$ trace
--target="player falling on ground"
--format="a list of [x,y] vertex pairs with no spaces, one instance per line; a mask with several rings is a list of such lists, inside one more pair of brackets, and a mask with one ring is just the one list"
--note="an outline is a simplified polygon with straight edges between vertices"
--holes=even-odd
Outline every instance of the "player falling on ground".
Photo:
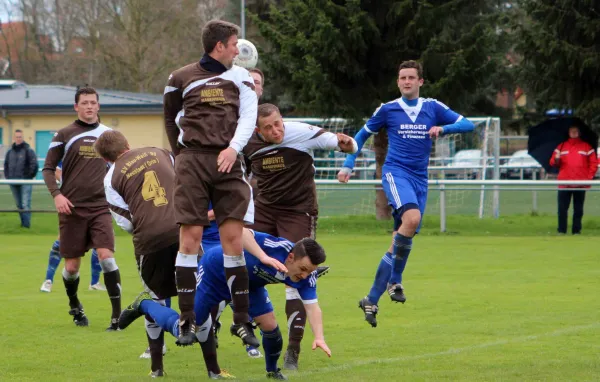
[[254,128],[256,120],[257,99],[252,78],[246,69],[233,65],[234,58],[238,55],[237,38],[239,27],[226,21],[214,20],[206,24],[201,34],[205,53],[200,61],[181,68],[171,74],[164,92],[164,108],[166,132],[173,152],[176,156],[175,167],[176,176],[174,200],[176,221],[180,224],[180,241],[177,265],[177,282],[179,294],[179,305],[182,315],[179,345],[191,345],[195,337],[194,300],[197,262],[204,226],[209,225],[208,206],[212,202],[224,253],[223,261],[233,298],[235,330],[247,345],[258,346],[248,315],[248,278],[242,247],[242,233],[244,222],[253,223],[253,212],[252,191],[245,176],[243,165],[238,155],[246,144]]
[[[260,328],[268,378],[283,380],[287,379],[277,366],[283,345],[283,339],[273,312],[273,307],[265,286],[269,284],[284,283],[303,301],[314,336],[313,349],[320,348],[330,357],[331,353],[324,339],[321,309],[318,304],[316,289],[316,270],[318,265],[324,262],[326,257],[323,248],[313,239],[305,238],[295,244],[285,239],[244,229],[244,245],[247,269],[250,275],[250,313]],[[210,378],[218,380],[223,371],[219,368],[212,324],[211,309],[216,306],[223,300],[230,300],[231,296],[224,273],[221,248],[217,247],[206,252],[201,260],[195,306],[197,323],[201,326],[196,336],[201,345],[206,366]],[[149,314],[165,330],[177,337],[179,329],[177,312],[153,302],[147,294],[143,293],[123,311],[119,323],[123,329],[143,314]],[[286,273],[279,271],[272,266],[264,264],[264,257],[274,260],[276,264],[283,263],[287,269]]]
[[[52,245],[49,255],[45,280],[40,288],[41,293],[42,292],[50,293],[52,289],[54,277],[61,260],[61,257],[59,251],[60,238],[57,238]],[[97,251],[92,248],[91,259],[91,279],[89,287],[89,290],[93,290],[106,291],[106,289],[99,281],[100,274],[102,270],[99,261]],[[62,168],[60,163],[56,170],[55,175],[58,184],[60,184],[62,175]]]
[[471,132],[474,128],[472,123],[437,100],[419,97],[419,91],[424,82],[422,65],[415,61],[404,61],[399,67],[397,83],[402,97],[380,106],[355,137],[359,149],[357,153],[347,157],[342,169],[338,174],[338,180],[344,183],[348,182],[358,153],[370,135],[376,134],[383,128],[387,129],[389,140],[387,156],[382,170],[382,184],[389,204],[392,208],[395,222],[393,244],[380,262],[371,292],[358,303],[365,315],[365,320],[376,328],[379,297],[387,290],[392,301],[404,303],[406,299],[402,283],[402,277],[412,246],[412,238],[419,231],[427,200],[428,182],[428,164],[433,139],[441,135]]
[[[307,236],[314,239],[318,212],[316,189],[314,178],[315,172],[313,154],[313,150],[337,150],[349,153],[357,152],[357,143],[350,137],[343,134],[334,134],[315,126],[297,122],[284,122],[278,108],[271,104],[263,104],[258,107],[257,129],[242,152],[250,162],[253,176],[257,181],[258,194],[255,200],[255,212],[253,229],[296,242]],[[289,334],[288,347],[284,357],[284,369],[298,369],[298,361],[306,320],[306,314],[303,303],[292,290],[288,289],[286,296],[286,313],[288,318]]]
[[[91,87],[83,87],[78,89],[75,95],[75,109],[79,119],[57,132],[51,141],[42,173],[47,187],[52,196],[59,215],[59,235],[61,239],[59,252],[65,260],[65,266],[62,273],[70,308],[69,314],[73,316],[74,323],[78,326],[88,326],[88,319],[78,298],[79,272],[81,259],[89,249],[96,248],[104,276],[105,285],[112,305],[111,323],[107,330],[112,331],[116,330],[121,309],[121,284],[120,273],[114,257],[114,235],[111,218],[104,192],[103,180],[107,170],[106,163],[94,150],[93,144],[102,133],[112,130],[98,122],[99,100],[98,93]],[[62,159],[62,183],[59,188],[56,182],[55,171]]]

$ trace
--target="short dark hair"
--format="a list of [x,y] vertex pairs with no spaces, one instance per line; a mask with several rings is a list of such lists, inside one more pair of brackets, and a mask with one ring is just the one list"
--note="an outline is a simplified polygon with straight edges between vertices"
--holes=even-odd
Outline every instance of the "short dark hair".
[[17,129],[17,131],[16,129],[14,133],[22,133],[24,132],[20,129]]
[[258,106],[257,113],[257,121],[258,123],[258,118],[262,118],[270,116],[272,113],[276,112],[280,113],[280,111],[278,107],[273,104],[267,103]]
[[111,162],[115,162],[121,154],[128,150],[129,144],[125,136],[121,132],[114,130],[108,130],[100,135],[94,144],[94,147],[96,151],[102,158]]
[[308,255],[310,262],[314,265],[320,265],[326,261],[326,256],[325,251],[322,246],[313,239],[309,238],[303,238],[294,245],[291,252],[294,253],[295,259],[301,259]]
[[202,42],[204,47],[205,53],[211,53],[215,48],[218,42],[222,42],[225,46],[230,37],[239,34],[240,28],[235,24],[220,20],[211,20],[206,24],[202,30]]
[[247,71],[250,73],[256,73],[260,75],[261,76],[261,80],[264,86],[264,75],[262,71],[260,69],[256,68],[252,68]]
[[99,96],[97,92],[94,88],[86,86],[85,87],[81,87],[77,89],[75,96],[75,104],[77,104],[82,94],[87,95],[95,94],[98,102],[99,100]]
[[401,63],[399,67],[398,72],[403,69],[416,69],[417,71],[418,78],[423,78],[423,69],[422,64],[414,60],[409,60]]

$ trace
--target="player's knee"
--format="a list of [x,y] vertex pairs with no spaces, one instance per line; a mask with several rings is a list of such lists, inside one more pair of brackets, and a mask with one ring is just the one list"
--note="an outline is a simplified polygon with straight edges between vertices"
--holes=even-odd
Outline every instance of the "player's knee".
[[79,272],[80,264],[80,258],[73,258],[69,259],[65,259],[65,266],[64,264],[65,269],[69,274],[73,275]]
[[180,231],[180,246],[179,251],[183,253],[190,254],[198,253],[199,250],[203,232],[203,226],[198,226],[182,225]]
[[278,326],[276,319],[273,312],[268,313],[254,318],[255,321],[258,325],[261,331],[265,332],[269,332],[275,330]]
[[98,255],[98,259],[101,261],[112,258],[114,258],[114,254],[110,249],[104,248],[97,248],[96,251]]
[[418,208],[414,207],[410,207],[412,208],[407,209],[402,213],[401,220],[401,227],[406,230],[415,232],[421,221],[421,214]]
[[234,253],[241,253],[242,249],[243,223],[239,221],[232,219],[227,219],[220,225],[219,230],[220,237],[223,248],[226,251],[230,251]]

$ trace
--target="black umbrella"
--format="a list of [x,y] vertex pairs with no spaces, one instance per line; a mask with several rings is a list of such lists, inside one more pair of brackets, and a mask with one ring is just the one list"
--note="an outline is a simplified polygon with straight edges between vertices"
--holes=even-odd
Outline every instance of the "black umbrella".
[[577,126],[580,131],[580,138],[591,145],[595,153],[598,147],[598,134],[596,133],[580,119],[575,117],[569,117],[567,118],[551,118],[533,127],[529,128],[528,153],[539,162],[546,171],[552,173],[556,173],[557,169],[550,166],[549,162],[554,151],[560,144],[568,139],[568,131],[571,126]]

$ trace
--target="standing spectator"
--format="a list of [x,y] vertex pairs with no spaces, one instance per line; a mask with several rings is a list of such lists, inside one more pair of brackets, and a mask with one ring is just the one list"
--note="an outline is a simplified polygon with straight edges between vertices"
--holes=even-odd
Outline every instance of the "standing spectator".
[[[558,180],[592,180],[598,168],[598,159],[594,150],[591,145],[580,138],[580,129],[576,126],[569,127],[569,138],[558,146],[550,160],[550,165],[559,168]],[[568,221],[568,212],[571,201],[573,198],[573,213],[572,234],[580,234],[582,227],[582,220],[585,197],[585,189],[591,186],[571,185],[560,185],[558,193],[558,233],[562,234],[566,234]]]
[[[4,175],[6,179],[33,179],[37,174],[39,168],[36,154],[29,144],[24,141],[22,130],[16,130],[14,136],[14,142],[11,149],[6,154],[4,165]],[[10,185],[17,208],[25,211],[19,211],[22,227],[30,228],[31,220],[31,203],[32,185]]]

